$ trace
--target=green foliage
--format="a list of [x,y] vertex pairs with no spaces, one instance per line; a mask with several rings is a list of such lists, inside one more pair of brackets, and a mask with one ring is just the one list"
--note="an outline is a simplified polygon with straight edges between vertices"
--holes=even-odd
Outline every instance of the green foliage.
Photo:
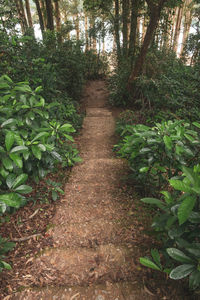
[[51,107],[57,106],[57,103],[46,104],[44,98],[40,95],[41,87],[36,88],[33,92],[27,82],[23,82],[15,84],[7,75],[0,78],[0,105],[1,109],[0,116],[0,122],[1,126],[0,133],[0,150],[1,154],[0,163],[0,174],[1,188],[0,190],[1,212],[5,212],[7,207],[13,207],[17,208],[24,204],[25,200],[24,194],[29,194],[32,188],[24,184],[28,177],[31,176],[37,181],[45,176],[51,170],[53,170],[56,164],[60,163],[64,166],[72,166],[78,158],[78,153],[72,145],[73,139],[72,134],[76,131],[70,123],[61,123],[54,119],[48,119],[51,112]]
[[124,140],[115,146],[120,156],[128,159],[132,175],[135,180],[141,184],[145,185],[146,190],[158,191],[166,186],[168,179],[173,176],[177,176],[183,165],[187,166],[191,166],[199,161],[200,141],[199,131],[195,126],[180,120],[172,121],[157,123],[152,127],[140,124],[132,125],[119,126],[118,131],[123,139]]
[[[151,205],[155,205],[160,209],[157,213],[152,224],[152,226],[164,243],[162,251],[167,261],[167,265],[170,265],[170,278],[177,280],[189,276],[189,285],[191,289],[197,289],[200,285],[200,270],[199,266],[200,252],[199,228],[200,220],[200,214],[199,210],[200,206],[200,165],[198,164],[192,168],[182,167],[182,173],[179,177],[179,179],[173,179],[169,180],[170,184],[174,189],[170,194],[167,190],[162,192],[164,199],[160,200],[158,199],[144,198],[142,201]],[[141,263],[148,267],[152,267],[149,263],[144,264],[143,258],[140,259]],[[174,265],[174,262],[170,258],[182,264],[178,266]]]

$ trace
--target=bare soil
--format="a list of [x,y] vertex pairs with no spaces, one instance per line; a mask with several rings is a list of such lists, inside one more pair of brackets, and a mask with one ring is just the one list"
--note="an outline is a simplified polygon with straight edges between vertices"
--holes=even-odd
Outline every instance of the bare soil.
[[[11,251],[9,259],[13,260],[13,270],[1,273],[2,293],[2,299],[45,300],[63,299],[68,300],[102,300],[181,299],[196,299],[184,287],[181,283],[172,281],[162,274],[146,269],[139,264],[139,257],[149,253],[149,249],[153,247],[156,242],[144,233],[150,223],[151,215],[141,204],[133,188],[126,185],[126,177],[128,173],[128,169],[126,161],[116,158],[113,153],[112,149],[115,142],[115,119],[116,111],[112,112],[107,103],[108,94],[105,83],[101,81],[88,82],[84,95],[86,114],[82,131],[77,142],[83,162],[75,166],[65,187],[65,194],[59,202],[52,206],[44,204],[35,216],[27,223],[23,222],[13,225],[17,233],[23,236],[22,227],[33,226],[36,233],[40,232],[41,236],[20,243],[15,250]],[[28,215],[35,212],[38,206],[34,207],[31,204],[18,212],[20,219],[24,211],[28,211]],[[32,229],[25,233],[33,234]],[[23,220],[29,219],[26,214]],[[14,230],[7,226],[7,230]]]

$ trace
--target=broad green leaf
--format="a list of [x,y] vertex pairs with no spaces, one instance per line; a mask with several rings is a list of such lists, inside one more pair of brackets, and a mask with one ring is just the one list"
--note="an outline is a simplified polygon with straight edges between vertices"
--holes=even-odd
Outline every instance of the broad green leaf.
[[9,156],[19,168],[22,168],[23,167],[23,163],[21,157],[19,155],[12,153],[10,154],[9,155]]
[[21,204],[21,198],[18,194],[14,193],[10,193],[8,194],[4,194],[0,195],[0,201],[4,203],[8,206],[12,207],[19,208]]
[[7,151],[10,151],[11,147],[12,147],[15,140],[15,136],[13,132],[11,131],[9,131],[6,135],[5,139],[5,143]]
[[139,169],[140,174],[141,173],[145,173],[148,172],[149,168],[150,167],[143,167]]
[[142,154],[144,154],[152,151],[152,149],[147,147],[145,147],[141,149],[140,152]]
[[16,175],[14,174],[9,174],[6,179],[6,183],[9,188],[10,189],[11,189],[16,178]]
[[24,173],[20,175],[15,179],[15,180],[13,184],[12,188],[15,189],[23,183],[26,182],[27,178],[28,180],[28,175]]
[[163,138],[165,145],[168,150],[171,150],[173,146],[172,140],[169,136],[165,135]]
[[42,154],[40,149],[37,145],[33,145],[32,147],[31,145],[31,149],[33,153],[33,154],[37,159],[41,160]]
[[194,139],[191,135],[188,134],[184,134],[185,137],[191,142],[195,141],[195,137]]
[[148,204],[153,204],[157,206],[162,209],[165,209],[165,205],[162,201],[155,198],[142,198],[141,201]]
[[41,151],[45,152],[46,150],[46,146],[42,144],[38,144],[38,149],[39,147]]
[[195,266],[190,264],[184,264],[182,265],[181,265],[172,270],[169,276],[171,277],[169,278],[176,280],[181,279],[186,277],[192,272],[195,270]]
[[196,122],[193,122],[192,124],[197,127],[200,128],[200,124]]
[[65,137],[72,142],[74,142],[74,140],[72,136],[65,134],[64,135]]
[[23,153],[24,151],[28,151],[28,148],[25,146],[17,146],[13,148],[10,152],[11,153]]
[[161,194],[163,194],[165,199],[165,202],[168,204],[175,202],[174,201],[171,195],[168,191],[161,191]]
[[32,192],[32,187],[31,187],[27,185],[22,185],[18,186],[16,189],[15,187],[15,192],[23,194],[27,194]]
[[171,257],[177,261],[184,263],[194,263],[194,262],[191,258],[186,255],[181,251],[175,248],[167,248],[167,250],[166,248],[167,252],[169,255]]
[[52,193],[52,197],[53,201],[56,201],[58,198],[58,193],[57,192],[53,190]]
[[9,172],[5,170],[3,166],[0,168],[0,172],[1,176],[5,179],[9,174]]
[[4,266],[2,267],[8,270],[11,270],[12,269],[10,265],[11,264],[9,264],[4,261],[0,261],[0,263]]
[[184,166],[183,165],[182,170],[187,177],[194,186],[195,183],[195,174],[192,169],[188,168]]
[[181,204],[178,209],[178,216],[179,224],[182,225],[189,217],[196,202],[196,197],[194,196],[189,196],[185,198]]
[[49,136],[49,133],[47,132],[41,132],[35,136],[31,142],[32,143],[37,140],[40,140],[41,138]]
[[183,192],[191,192],[191,187],[187,185],[183,182],[179,180],[171,179],[169,181],[171,185],[175,190],[179,190]]
[[15,124],[16,124],[16,120],[12,118],[11,118],[7,120],[2,123],[1,126],[2,128],[8,125]]
[[191,243],[191,248],[186,248],[186,250],[197,258],[200,259],[200,250],[198,246],[198,249],[192,248],[192,244]]
[[5,158],[4,159],[3,157],[2,162],[4,166],[7,170],[12,171],[13,169],[13,164],[11,160],[7,157]]
[[158,271],[162,270],[152,261],[148,258],[143,258],[145,257],[141,258],[140,259],[140,263],[145,266],[151,268],[155,270],[160,270]]
[[160,261],[160,257],[159,253],[157,249],[151,249],[151,253],[152,257],[157,265],[158,265],[161,270],[162,268],[162,266]]
[[200,213],[198,212],[194,212],[192,211],[188,219],[190,222],[195,224],[196,222],[196,224],[200,223]]
[[75,130],[71,124],[65,124],[63,125],[58,129],[65,132],[75,132]]
[[54,158],[59,161],[62,161],[62,156],[61,158],[60,154],[55,151],[52,151],[51,154],[53,157]]
[[196,271],[193,271],[191,275],[189,277],[189,287],[192,289],[197,289],[200,285],[200,271],[198,270],[194,270]]

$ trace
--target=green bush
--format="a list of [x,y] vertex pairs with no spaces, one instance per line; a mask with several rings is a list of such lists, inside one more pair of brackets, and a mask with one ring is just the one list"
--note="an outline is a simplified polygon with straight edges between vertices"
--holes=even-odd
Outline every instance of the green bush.
[[[174,188],[174,192],[162,191],[164,198],[162,200],[154,198],[143,198],[142,201],[151,205],[155,205],[159,208],[153,221],[152,226],[159,238],[163,241],[162,254],[165,258],[165,268],[161,267],[158,251],[156,251],[156,255],[152,255],[153,260],[147,257],[141,258],[140,262],[144,265],[151,268],[169,273],[170,278],[177,280],[189,276],[189,287],[192,289],[196,289],[200,287],[200,239],[199,235],[200,215],[200,166],[199,164],[190,169],[182,165],[182,174],[174,179],[173,178],[169,180],[170,185]],[[177,266],[174,261],[182,264]],[[155,250],[151,253],[154,254]]]
[[140,124],[134,125],[127,125],[119,127],[121,136],[123,139],[119,144],[114,147],[118,150],[118,155],[124,158],[127,158],[130,166],[132,176],[140,185],[145,186],[145,192],[150,191],[150,190],[155,193],[165,186],[170,178],[177,175],[180,170],[182,165],[189,166],[193,166],[199,161],[200,155],[200,137],[198,128],[199,124],[195,122],[191,125],[181,120],[175,120],[177,121],[172,121],[157,123],[152,127]]

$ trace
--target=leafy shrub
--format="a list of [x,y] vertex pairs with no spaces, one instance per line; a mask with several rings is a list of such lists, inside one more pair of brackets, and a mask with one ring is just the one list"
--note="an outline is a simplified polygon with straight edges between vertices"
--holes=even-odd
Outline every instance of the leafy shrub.
[[[164,197],[164,201],[156,198],[143,198],[142,201],[151,205],[155,205],[159,208],[152,224],[152,228],[157,232],[157,236],[163,241],[163,248],[162,252],[166,260],[166,268],[165,269],[161,266],[158,251],[152,251],[154,262],[149,258],[141,258],[140,262],[144,265],[151,268],[169,273],[170,278],[177,280],[189,276],[189,288],[194,289],[200,287],[200,268],[199,264],[200,256],[200,242],[199,235],[200,213],[200,166],[199,164],[190,169],[182,165],[182,174],[178,177],[169,180],[170,185],[174,188],[174,192],[162,191]],[[170,258],[182,264],[177,266]]]
[[24,184],[30,175],[36,180],[43,177],[59,163],[61,163],[65,166],[70,166],[79,160],[77,153],[72,147],[73,137],[70,135],[76,131],[69,123],[62,124],[54,119],[50,120],[48,115],[55,103],[46,105],[44,98],[40,95],[41,87],[36,88],[34,92],[26,82],[14,84],[12,80],[7,76],[0,77],[0,105],[1,109],[0,116],[0,122],[1,126],[0,135],[0,149],[1,155],[0,176],[1,186],[0,190],[1,212],[5,212],[7,207],[19,207],[24,203],[25,199],[23,195],[31,192],[31,187]]
[[200,150],[200,137],[198,132],[194,127],[195,124],[199,128],[199,124],[194,122],[193,126],[181,120],[177,120],[175,121],[171,121],[159,123],[156,123],[154,127],[147,127],[149,126],[139,124],[135,125],[128,125],[120,127],[121,135],[123,137],[123,141],[119,143],[116,147],[120,156],[128,159],[132,175],[133,178],[140,184],[144,185],[146,190],[158,191],[167,184],[168,179],[177,175],[180,170],[182,165],[191,166],[198,162]]

